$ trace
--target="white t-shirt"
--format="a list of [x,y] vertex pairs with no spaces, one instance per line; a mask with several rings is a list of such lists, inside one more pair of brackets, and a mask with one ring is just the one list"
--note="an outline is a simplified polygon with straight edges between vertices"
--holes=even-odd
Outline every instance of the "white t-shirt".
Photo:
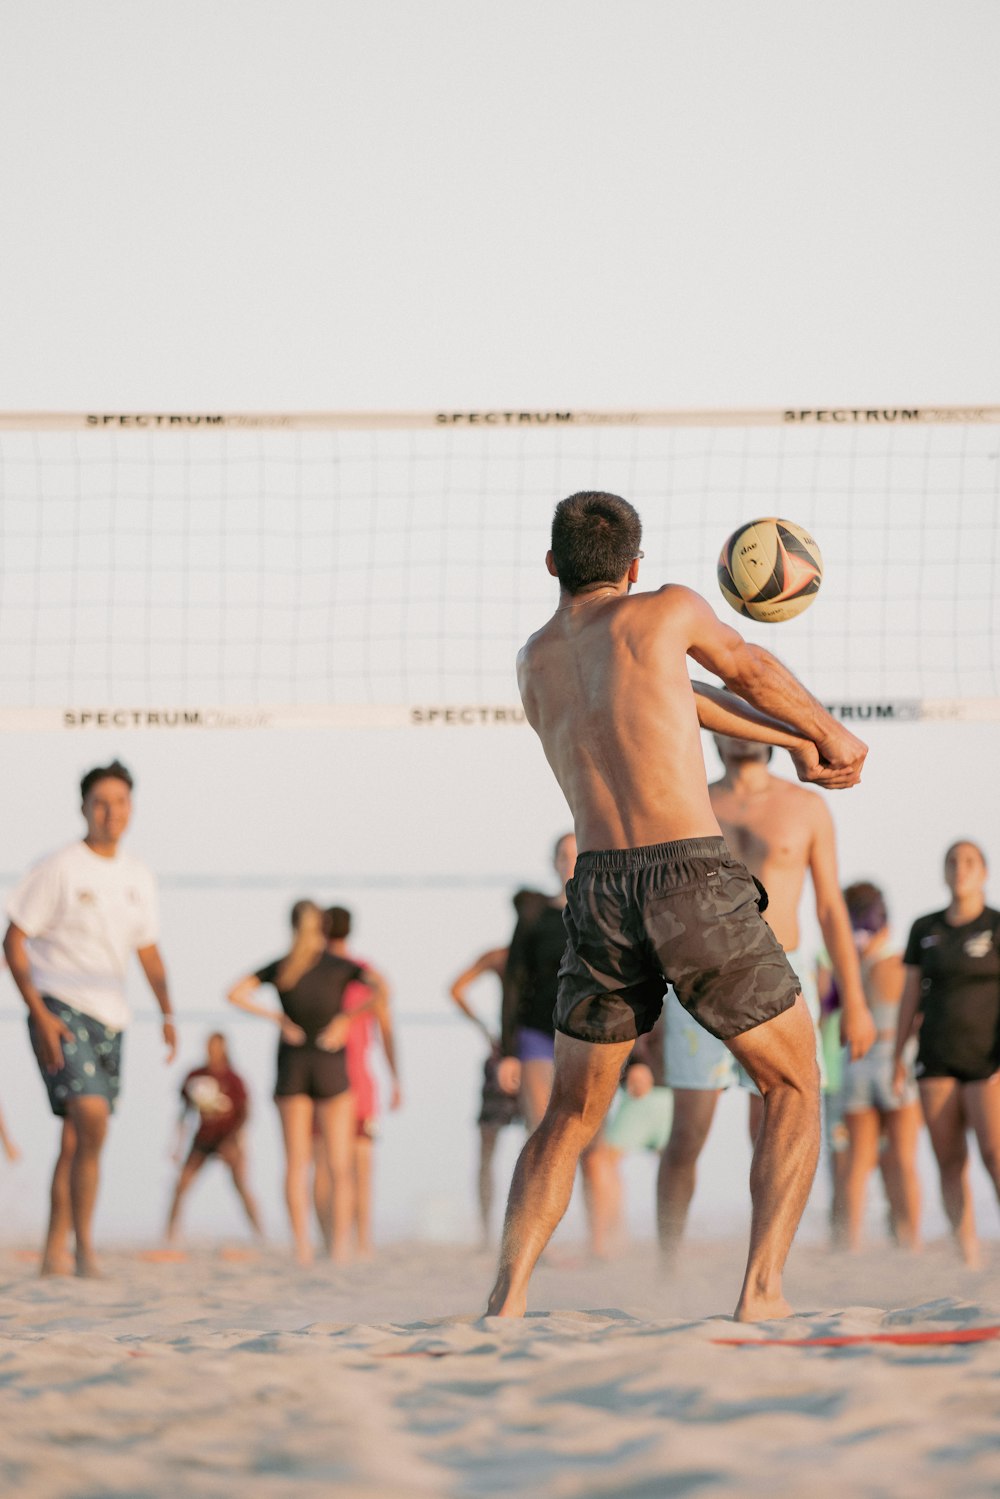
[[112,859],[94,853],[80,840],[43,859],[29,871],[7,901],[7,916],[26,934],[33,981],[38,990],[119,1031],[131,1018],[125,994],[125,978],[129,954],[158,941],[158,913],[156,889],[152,874],[140,861],[119,850]]

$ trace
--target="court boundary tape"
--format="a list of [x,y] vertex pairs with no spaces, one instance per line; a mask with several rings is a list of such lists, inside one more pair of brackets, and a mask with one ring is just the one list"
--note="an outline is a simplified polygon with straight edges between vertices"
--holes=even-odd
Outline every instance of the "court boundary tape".
[[965,1344],[1000,1340],[1000,1325],[964,1329],[909,1331],[793,1338],[714,1338],[710,1341],[717,1346],[740,1347],[771,1347],[780,1346],[800,1348],[836,1348],[871,1345],[925,1346]]

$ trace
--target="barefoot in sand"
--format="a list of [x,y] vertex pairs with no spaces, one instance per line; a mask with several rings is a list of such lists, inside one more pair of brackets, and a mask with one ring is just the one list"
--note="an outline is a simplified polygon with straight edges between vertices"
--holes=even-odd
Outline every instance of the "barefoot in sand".
[[793,1309],[782,1295],[754,1295],[744,1292],[734,1313],[734,1320],[741,1322],[757,1322],[783,1319],[793,1315]]

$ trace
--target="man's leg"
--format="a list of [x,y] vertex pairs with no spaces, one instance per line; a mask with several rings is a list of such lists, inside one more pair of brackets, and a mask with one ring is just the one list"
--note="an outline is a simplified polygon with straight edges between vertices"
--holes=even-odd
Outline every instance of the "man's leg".
[[754,1150],[750,1176],[752,1211],[750,1249],[745,1279],[735,1314],[738,1320],[749,1321],[788,1315],[791,1311],[782,1294],[782,1271],[809,1193],[818,1161],[820,1137],[820,1089],[813,1023],[801,994],[790,1009],[726,1043],[754,1081],[763,1097],[763,1117]]
[[207,1158],[198,1151],[189,1155],[183,1164],[178,1177],[169,1212],[166,1235],[168,1242],[173,1242],[177,1233],[180,1206],[195,1177],[199,1173]]
[[69,1246],[69,1238],[73,1225],[70,1189],[70,1175],[76,1147],[76,1134],[71,1118],[63,1118],[59,1152],[53,1174],[50,1195],[50,1216],[40,1270],[42,1276],[72,1274],[73,1261]]
[[569,1203],[579,1156],[601,1125],[617,1087],[621,1069],[634,1043],[590,1044],[559,1034],[556,1038],[554,1085],[545,1115],[521,1152],[513,1177],[503,1233],[498,1277],[486,1310],[489,1315],[521,1316],[525,1310],[528,1284],[532,1270]]
[[683,1235],[695,1187],[697,1162],[709,1132],[719,1096],[719,1091],[676,1087],[673,1092],[673,1115],[670,1137],[661,1156],[657,1185],[657,1217],[660,1249],[668,1259],[675,1254]]
[[100,1154],[106,1137],[109,1118],[109,1106],[106,1097],[94,1095],[85,1095],[69,1101],[67,1106],[76,1134],[76,1146],[70,1172],[70,1197],[76,1245],[76,1275],[91,1277],[99,1274],[92,1243],[92,1220],[98,1190]]

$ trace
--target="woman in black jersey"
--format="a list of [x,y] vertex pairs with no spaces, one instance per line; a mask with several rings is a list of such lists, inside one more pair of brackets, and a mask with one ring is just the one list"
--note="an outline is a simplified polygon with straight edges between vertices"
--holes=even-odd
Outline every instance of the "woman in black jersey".
[[[227,995],[235,1006],[276,1023],[280,1031],[275,1098],[281,1119],[286,1156],[285,1192],[298,1262],[311,1263],[309,1172],[313,1157],[312,1126],[316,1114],[334,1188],[331,1256],[341,1262],[349,1258],[353,1202],[354,1101],[349,1087],[344,1047],[351,1024],[378,1004],[387,991],[382,977],[372,969],[328,952],[320,908],[313,901],[298,901],[291,912],[293,943],[289,953],[241,979]],[[354,981],[368,985],[373,991],[369,1002],[344,1014],[342,1008],[345,989]],[[261,1005],[252,997],[261,984],[273,984],[282,1008],[278,1010]]]
[[944,877],[952,896],[947,908],[918,919],[913,925],[904,955],[906,982],[898,1016],[894,1085],[902,1093],[907,1068],[902,1054],[920,1016],[917,1073],[922,1107],[940,1173],[943,1203],[965,1262],[975,1266],[979,1258],[968,1178],[967,1129],[974,1130],[982,1159],[1000,1199],[1000,912],[985,904],[986,859],[978,845],[963,839],[947,851]]

